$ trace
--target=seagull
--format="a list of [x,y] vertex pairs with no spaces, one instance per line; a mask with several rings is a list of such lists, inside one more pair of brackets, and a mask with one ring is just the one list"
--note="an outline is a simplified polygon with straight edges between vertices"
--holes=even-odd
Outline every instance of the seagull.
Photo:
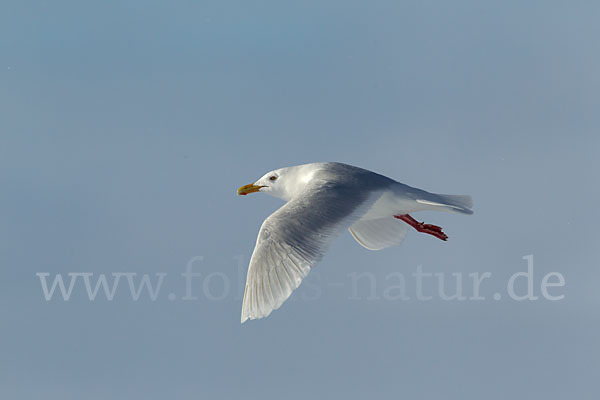
[[427,210],[445,211],[463,214],[473,214],[471,196],[435,194],[400,183],[390,178],[365,169],[337,162],[321,162],[283,168],[269,172],[253,183],[240,187],[237,192],[240,196],[260,191],[284,200],[285,204],[264,220],[260,229],[249,265],[242,304],[241,321],[264,318],[280,307],[323,256],[332,242],[347,229],[358,243],[369,250],[377,250],[398,245],[403,241],[409,227],[445,241],[449,238],[439,226],[417,221],[409,213]]

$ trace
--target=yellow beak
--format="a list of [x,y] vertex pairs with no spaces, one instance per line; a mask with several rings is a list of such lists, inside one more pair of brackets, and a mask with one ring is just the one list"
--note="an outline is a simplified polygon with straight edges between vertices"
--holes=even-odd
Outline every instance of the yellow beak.
[[261,188],[266,186],[260,186],[253,184],[249,184],[243,186],[238,189],[237,194],[240,195],[246,195],[251,193],[258,192]]

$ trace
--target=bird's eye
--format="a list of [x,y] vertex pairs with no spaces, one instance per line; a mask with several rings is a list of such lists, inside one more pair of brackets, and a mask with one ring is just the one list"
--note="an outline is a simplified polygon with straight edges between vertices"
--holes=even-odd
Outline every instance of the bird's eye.
[[278,178],[276,176],[272,176],[270,177],[269,178],[270,181],[274,181]]

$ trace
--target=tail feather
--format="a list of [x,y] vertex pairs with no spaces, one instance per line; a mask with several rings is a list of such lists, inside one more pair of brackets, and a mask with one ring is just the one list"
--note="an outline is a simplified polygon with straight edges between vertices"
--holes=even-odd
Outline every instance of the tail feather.
[[473,202],[471,197],[467,195],[459,195],[437,194],[432,194],[425,199],[417,199],[416,201],[422,204],[426,204],[438,207],[441,207],[447,210],[464,214],[473,214],[472,208],[473,206]]
[[471,196],[467,195],[445,195],[439,195],[442,197],[448,202],[448,205],[459,207],[467,214],[472,214],[473,202]]

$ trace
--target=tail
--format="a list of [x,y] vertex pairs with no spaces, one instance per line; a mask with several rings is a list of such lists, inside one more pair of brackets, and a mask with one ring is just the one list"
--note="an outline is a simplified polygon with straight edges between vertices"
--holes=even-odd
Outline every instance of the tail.
[[455,195],[439,194],[427,193],[429,194],[422,199],[415,199],[419,203],[434,206],[434,207],[443,209],[444,211],[455,212],[468,215],[473,214],[472,207],[473,209],[473,202],[471,197],[467,195]]

